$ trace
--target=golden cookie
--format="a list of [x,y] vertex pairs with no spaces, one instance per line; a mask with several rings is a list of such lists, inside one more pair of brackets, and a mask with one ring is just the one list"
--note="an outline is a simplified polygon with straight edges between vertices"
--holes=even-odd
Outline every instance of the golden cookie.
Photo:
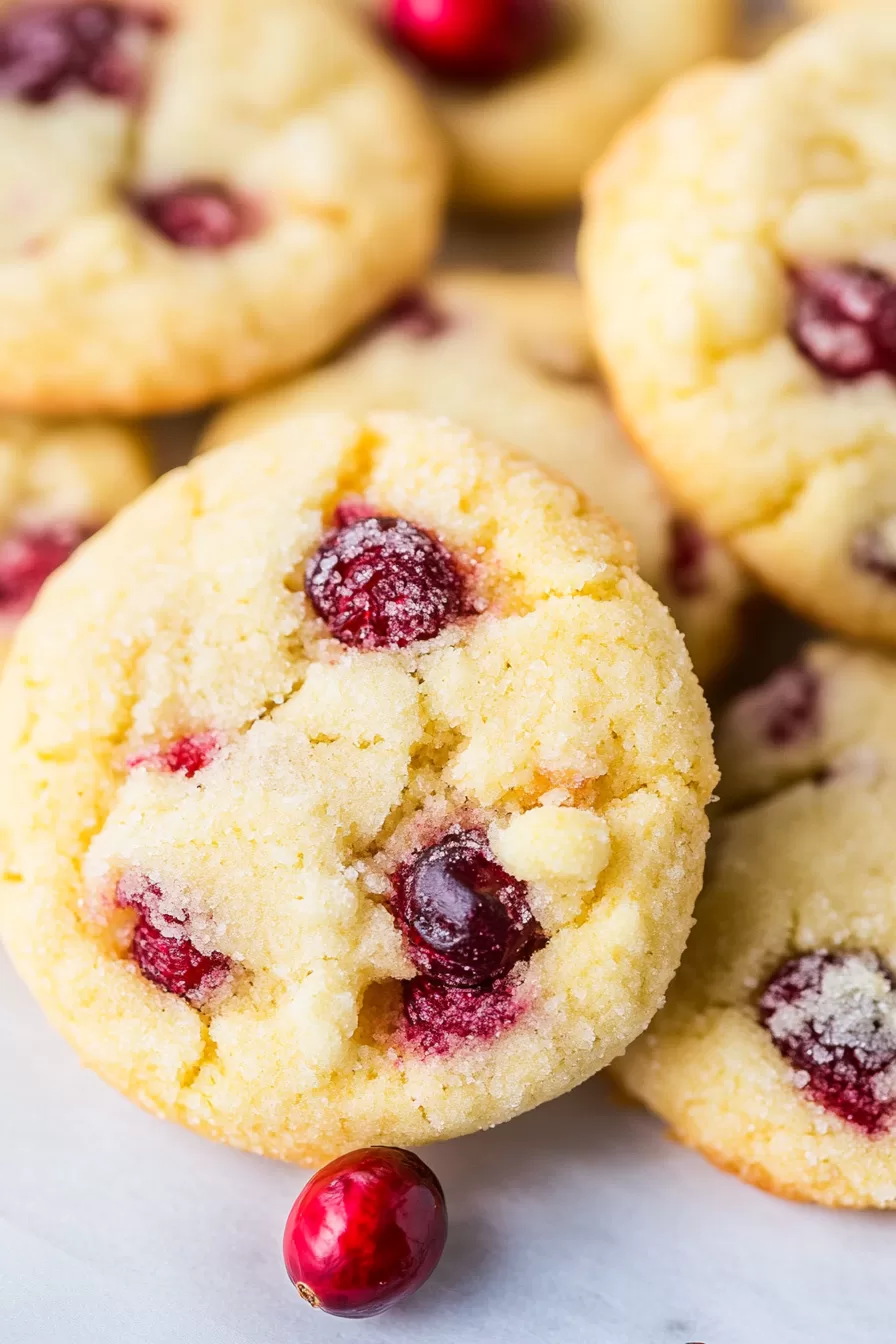
[[580,253],[593,329],[622,418],[684,506],[753,568],[767,587],[810,617],[855,636],[896,644],[896,247],[893,236],[892,125],[896,110],[896,13],[876,9],[836,16],[795,32],[755,65],[708,68],[681,81],[623,136],[591,181]]
[[417,92],[351,17],[328,0],[161,0],[152,3],[23,3],[0,0],[0,405],[44,413],[155,413],[199,405],[320,357],[424,267],[437,241],[444,182],[442,147]]
[[632,547],[568,485],[446,423],[386,413],[359,420],[336,414],[298,416],[170,474],[48,584],[18,638],[0,695],[0,812],[11,824],[0,924],[14,960],[49,1014],[92,1068],[145,1107],[240,1147],[302,1161],[372,1142],[414,1144],[494,1124],[571,1087],[616,1056],[650,1021],[680,958],[702,872],[706,804],[716,779],[707,710],[672,619],[632,567]]
[[896,852],[893,845],[893,817],[896,812],[896,665],[834,644],[810,649],[803,661],[736,703],[720,730],[720,759],[733,778],[727,817],[714,827],[706,885],[697,907],[697,926],[664,1010],[616,1068],[623,1085],[668,1121],[676,1137],[747,1180],[785,1196],[841,1206],[896,1208]]

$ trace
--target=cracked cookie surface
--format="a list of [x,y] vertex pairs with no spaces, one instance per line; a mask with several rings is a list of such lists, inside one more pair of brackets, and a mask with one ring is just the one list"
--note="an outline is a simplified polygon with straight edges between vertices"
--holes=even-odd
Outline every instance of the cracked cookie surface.
[[437,240],[444,184],[441,142],[415,89],[355,20],[324,0],[160,0],[156,3],[2,2],[0,6],[0,393],[4,406],[43,413],[153,413],[187,408],[240,390],[322,355],[424,267]]
[[[494,1124],[567,1089],[610,1061],[651,1019],[681,955],[702,870],[706,804],[716,778],[707,711],[673,621],[632,566],[632,546],[568,485],[444,422],[383,413],[360,420],[334,414],[297,416],[169,475],[46,586],[5,671],[0,747],[11,844],[0,921],[13,958],[48,1013],[92,1068],[145,1107],[241,1147],[308,1162],[367,1142],[418,1143]],[[427,575],[427,602],[416,599],[419,575]]]
[[705,887],[697,906],[697,924],[663,1011],[614,1068],[624,1087],[667,1120],[677,1138],[747,1180],[781,1195],[838,1206],[896,1207],[896,867],[891,823],[896,805],[896,666],[883,658],[831,643],[808,648],[800,662],[734,702],[719,726],[725,817],[714,825]]
[[896,393],[891,325],[896,299],[896,256],[892,236],[892,164],[887,132],[896,108],[896,11],[841,14],[797,31],[755,65],[707,68],[677,83],[619,142],[591,179],[580,256],[593,328],[623,420],[686,507],[760,576],[764,585],[813,619],[854,636],[896,644]]
[[747,592],[745,576],[728,554],[688,520],[676,515],[662,486],[630,445],[606,403],[590,348],[579,290],[574,280],[554,274],[510,275],[480,270],[440,273],[404,297],[345,352],[325,365],[228,408],[212,423],[203,444],[207,448],[245,435],[291,412],[336,407],[357,414],[376,408],[444,415],[486,437],[510,443],[566,477],[627,529],[636,543],[640,571],[665,601],[685,635],[698,675],[705,681],[721,670],[737,644],[741,608]]
[[101,421],[48,421],[21,415],[0,413],[0,666],[5,659],[17,625],[30,608],[46,578],[83,542],[150,484],[152,476],[147,448],[141,436],[130,427]]
[[[518,8],[543,11],[542,37],[528,44],[528,55],[490,77],[447,78],[427,67],[426,49],[396,40],[389,23],[390,10],[402,8],[387,0],[352,0],[380,29],[385,39],[420,77],[444,129],[453,159],[455,196],[466,206],[503,210],[535,210],[571,204],[577,199],[583,176],[618,127],[672,75],[697,62],[725,51],[731,39],[734,7],[730,0],[628,0],[623,6],[612,0],[547,0]],[[511,19],[506,4],[500,23],[522,25],[524,15]]]

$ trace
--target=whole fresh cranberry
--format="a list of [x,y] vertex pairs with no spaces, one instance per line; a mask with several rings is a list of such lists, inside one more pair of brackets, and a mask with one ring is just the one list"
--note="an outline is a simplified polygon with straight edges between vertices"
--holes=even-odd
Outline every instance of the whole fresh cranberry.
[[546,939],[529,906],[526,884],[510,876],[495,860],[483,830],[454,830],[401,867],[393,878],[392,910],[406,937],[410,957],[426,979],[450,986],[481,987],[494,983],[520,961],[529,957]]
[[556,36],[556,0],[391,0],[388,15],[388,27],[394,41],[436,78],[465,83],[495,83],[528,71],[549,54]]
[[134,197],[132,202],[136,211],[148,224],[172,243],[182,248],[202,250],[221,250],[252,237],[260,226],[260,216],[253,204],[220,183],[196,181],[164,190]]
[[354,1318],[379,1315],[419,1289],[435,1270],[447,1240],[447,1221],[444,1194],[435,1173],[414,1154],[397,1148],[373,1147],[354,1152],[333,1161],[312,1177],[291,1210],[285,1229],[283,1252],[288,1275],[305,1301],[335,1316]]
[[706,592],[708,584],[707,564],[712,544],[706,534],[691,520],[683,517],[675,517],[670,524],[670,548],[669,573],[671,582],[679,597],[693,599],[701,596]]
[[304,589],[314,609],[340,643],[366,649],[398,649],[433,638],[464,612],[464,582],[452,556],[434,536],[404,519],[387,516],[358,517],[356,503],[345,518],[337,512],[335,529],[328,534],[307,566]]
[[877,371],[896,376],[896,285],[885,273],[857,264],[820,264],[796,268],[791,272],[792,294],[790,333],[794,343],[826,378],[852,382]]
[[142,94],[144,60],[134,38],[162,29],[163,22],[148,10],[113,3],[17,4],[0,23],[0,95],[36,104],[49,102],[70,89],[82,88],[99,96],[134,101]]
[[189,937],[187,917],[162,913],[163,893],[153,882],[132,874],[120,881],[115,895],[118,906],[138,911],[132,937],[130,954],[144,977],[161,988],[200,1007],[228,980],[232,969],[230,959],[217,951],[206,953],[199,950]]
[[18,618],[28,611],[45,581],[96,529],[83,523],[61,521],[38,526],[26,527],[8,534],[0,542],[0,617]]
[[127,761],[128,769],[142,768],[169,774],[181,774],[191,779],[209,764],[221,748],[221,739],[215,732],[187,735],[162,746],[152,746],[134,754]]
[[817,1104],[860,1128],[873,1137],[890,1130],[896,1111],[896,981],[889,969],[875,953],[867,951],[833,953],[819,950],[787,960],[770,978],[759,999],[759,1016],[781,1054],[795,1068],[797,1080]]

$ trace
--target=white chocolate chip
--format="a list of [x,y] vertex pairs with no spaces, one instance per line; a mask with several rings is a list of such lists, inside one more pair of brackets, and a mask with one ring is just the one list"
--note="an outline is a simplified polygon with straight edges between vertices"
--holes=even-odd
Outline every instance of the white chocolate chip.
[[516,878],[529,882],[544,882],[568,890],[592,890],[610,857],[610,839],[608,826],[602,818],[590,812],[569,807],[541,806],[513,818],[503,827],[496,825],[491,828],[489,838],[494,852],[500,863]]

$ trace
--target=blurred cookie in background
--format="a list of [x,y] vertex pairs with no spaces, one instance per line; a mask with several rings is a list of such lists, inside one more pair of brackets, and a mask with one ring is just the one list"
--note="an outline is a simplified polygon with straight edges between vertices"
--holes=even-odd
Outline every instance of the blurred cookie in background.
[[571,204],[578,196],[583,175],[620,125],[671,76],[692,64],[727,51],[733,41],[736,5],[730,0],[555,0],[348,0],[367,13],[388,47],[422,80],[445,130],[454,159],[454,196],[464,206],[497,211],[541,210]]

